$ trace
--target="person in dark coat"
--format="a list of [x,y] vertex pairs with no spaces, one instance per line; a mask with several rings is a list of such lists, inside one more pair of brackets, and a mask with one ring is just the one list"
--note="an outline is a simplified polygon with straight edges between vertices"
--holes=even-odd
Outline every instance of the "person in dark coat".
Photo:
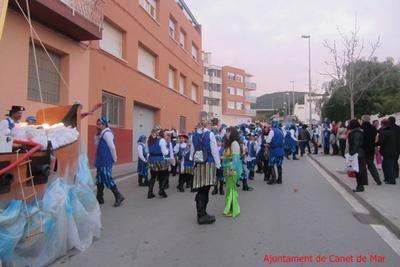
[[352,155],[358,154],[358,159],[359,171],[356,175],[356,179],[357,183],[356,189],[353,190],[353,192],[364,192],[364,185],[368,185],[368,182],[366,166],[365,152],[363,148],[363,144],[364,134],[360,124],[355,118],[349,122],[348,128],[350,132],[348,139],[349,145],[349,153],[352,157]]
[[399,178],[400,175],[399,170],[399,162],[398,164],[400,153],[400,126],[397,125],[395,117],[392,116],[388,118],[390,123],[390,126],[394,132],[395,136],[397,151],[397,155],[395,161],[395,178]]
[[396,162],[398,155],[398,151],[396,137],[395,132],[391,126],[389,119],[384,119],[381,123],[381,129],[379,135],[378,143],[381,148],[381,153],[383,157],[382,167],[384,175],[384,182],[387,184],[396,184],[395,180],[396,176],[395,172],[396,170]]
[[377,185],[381,185],[381,181],[376,167],[374,162],[375,150],[376,142],[377,130],[370,122],[370,116],[366,115],[363,115],[361,119],[362,123],[361,127],[364,133],[363,139],[363,148],[365,153],[365,157],[368,169],[371,174]]

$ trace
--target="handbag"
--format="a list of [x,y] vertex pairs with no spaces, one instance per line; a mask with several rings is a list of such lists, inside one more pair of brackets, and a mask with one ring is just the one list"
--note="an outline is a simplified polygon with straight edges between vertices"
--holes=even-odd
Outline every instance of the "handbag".
[[347,172],[353,172],[358,173],[359,171],[358,153],[351,155],[347,153],[345,156],[346,168]]
[[196,146],[195,147],[193,158],[194,163],[199,164],[203,164],[207,162],[208,156],[207,149],[204,148],[203,141],[205,133],[203,133],[200,139],[200,141],[198,145]]

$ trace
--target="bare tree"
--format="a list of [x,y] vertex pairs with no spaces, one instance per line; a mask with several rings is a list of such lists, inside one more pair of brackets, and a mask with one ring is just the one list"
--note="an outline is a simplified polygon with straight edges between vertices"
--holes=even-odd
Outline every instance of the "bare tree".
[[[379,47],[380,43],[380,37],[378,36],[377,40],[369,44],[370,50],[366,57],[362,54],[366,51],[364,39],[363,41],[359,36],[360,28],[357,23],[357,15],[355,18],[354,29],[348,34],[344,34],[338,26],[337,29],[340,39],[339,44],[336,40],[330,41],[325,40],[323,44],[329,51],[332,57],[330,61],[325,61],[325,63],[329,69],[324,75],[332,79],[331,84],[335,88],[344,87],[348,89],[350,97],[350,113],[352,120],[355,116],[354,112],[355,96],[363,93],[376,79],[371,79],[366,86],[354,86],[360,79],[363,74],[367,69],[366,67],[356,72],[354,68],[356,62],[361,60],[372,61],[376,51]],[[383,73],[378,75],[383,76]]]

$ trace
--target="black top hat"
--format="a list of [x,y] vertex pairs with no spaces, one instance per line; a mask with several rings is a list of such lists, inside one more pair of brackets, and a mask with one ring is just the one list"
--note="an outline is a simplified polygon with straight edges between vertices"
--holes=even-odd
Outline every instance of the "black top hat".
[[9,113],[10,115],[17,112],[21,111],[25,111],[26,110],[25,107],[21,106],[13,105],[9,111]]

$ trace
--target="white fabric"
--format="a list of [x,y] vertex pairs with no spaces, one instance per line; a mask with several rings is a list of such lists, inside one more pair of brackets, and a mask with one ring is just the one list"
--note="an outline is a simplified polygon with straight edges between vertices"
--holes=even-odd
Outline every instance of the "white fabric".
[[[220,168],[221,166],[220,158],[219,153],[217,142],[215,137],[214,133],[210,132],[210,143],[211,153],[213,157],[215,164],[216,168]],[[193,160],[194,151],[194,147],[192,139],[191,140],[191,145],[190,160]],[[206,129],[199,129],[196,131],[200,134],[202,134],[204,132],[210,131],[209,130],[205,128]]]
[[[7,136],[11,135],[12,130],[11,132],[9,128],[9,123],[7,119],[5,119],[0,121],[0,135],[5,136]],[[12,121],[10,122],[14,122],[13,119],[9,118]]]
[[142,161],[147,162],[147,160],[144,156],[144,151],[142,150],[147,148],[145,148],[141,145],[138,145],[137,152],[138,152],[138,156]]
[[345,156],[346,168],[346,170],[352,172],[357,172],[358,174],[359,170],[358,157],[358,153],[351,155],[347,153]]
[[168,148],[167,147],[167,143],[165,139],[163,138],[161,138],[160,141],[159,146],[160,144],[161,150],[161,151],[164,157],[167,158],[168,158],[169,153],[170,153]]

